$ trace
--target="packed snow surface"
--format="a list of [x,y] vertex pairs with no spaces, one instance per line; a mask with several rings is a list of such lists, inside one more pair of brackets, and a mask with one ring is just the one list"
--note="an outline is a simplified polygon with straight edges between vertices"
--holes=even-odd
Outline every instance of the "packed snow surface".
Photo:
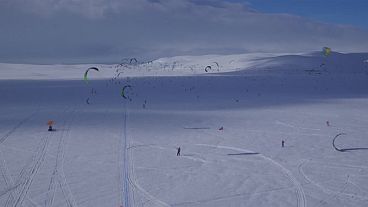
[[[207,207],[242,206],[318,207],[339,206],[363,207],[368,206],[368,88],[368,54],[347,54],[333,53],[326,58],[319,53],[301,54],[260,54],[191,56],[164,58],[148,62],[128,61],[111,65],[50,65],[0,64],[0,206],[108,207],[159,206]],[[99,72],[92,70],[88,73],[88,82],[83,80],[84,71],[91,66],[100,68]],[[47,120],[54,120],[54,131],[48,132]],[[343,132],[334,142],[343,152],[335,150],[332,145],[333,138]],[[182,156],[176,156],[178,146]],[[283,139],[286,147],[280,147]]]

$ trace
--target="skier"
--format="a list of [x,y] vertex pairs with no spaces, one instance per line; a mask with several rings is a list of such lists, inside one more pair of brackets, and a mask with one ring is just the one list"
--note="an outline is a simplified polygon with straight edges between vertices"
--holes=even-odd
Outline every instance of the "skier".
[[177,149],[177,156],[181,156],[180,155],[181,148],[179,146]]
[[282,140],[282,147],[284,147],[285,142],[286,141]]

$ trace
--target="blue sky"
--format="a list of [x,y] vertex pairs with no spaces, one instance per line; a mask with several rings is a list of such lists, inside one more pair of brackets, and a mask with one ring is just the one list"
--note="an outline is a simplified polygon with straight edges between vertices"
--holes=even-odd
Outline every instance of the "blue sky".
[[227,54],[254,52],[305,52],[320,51],[323,47],[327,46],[338,52],[368,52],[368,24],[366,11],[368,0],[221,0],[46,0],[0,0],[0,62],[64,63],[115,62],[125,57],[137,57],[145,59],[153,59],[162,57],[182,55]]
[[247,3],[251,7],[261,12],[272,13],[284,13],[296,15],[305,17],[313,20],[326,22],[338,24],[347,24],[356,26],[368,29],[368,0],[226,0],[230,2],[234,2]]

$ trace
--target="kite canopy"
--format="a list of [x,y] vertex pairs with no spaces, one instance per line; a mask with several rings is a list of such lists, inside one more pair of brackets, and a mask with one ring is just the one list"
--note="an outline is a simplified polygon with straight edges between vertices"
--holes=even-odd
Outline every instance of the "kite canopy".
[[213,68],[210,66],[206,66],[205,68],[205,72],[207,72]]
[[134,63],[138,63],[137,59],[135,58],[131,58],[130,61],[130,63],[131,65],[134,61]]
[[327,47],[323,47],[322,51],[323,55],[327,57],[328,56],[329,56],[331,52],[331,48]]
[[84,74],[84,80],[87,84],[88,82],[88,76],[87,78],[89,70],[94,70],[99,71],[99,69],[95,67],[91,67],[87,69]]
[[129,88],[130,90],[132,88],[131,85],[127,85],[123,87],[121,92],[121,96],[125,99],[130,99],[127,95],[127,91],[125,91]]
[[54,125],[55,122],[52,120],[48,120],[47,125],[50,126]]

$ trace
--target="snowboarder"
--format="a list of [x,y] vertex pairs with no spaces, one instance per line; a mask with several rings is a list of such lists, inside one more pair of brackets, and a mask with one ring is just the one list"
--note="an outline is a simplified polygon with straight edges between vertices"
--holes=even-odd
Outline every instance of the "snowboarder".
[[181,148],[179,146],[177,149],[177,156],[181,156],[180,155]]
[[283,141],[282,139],[282,147],[284,147],[285,143],[284,139]]

